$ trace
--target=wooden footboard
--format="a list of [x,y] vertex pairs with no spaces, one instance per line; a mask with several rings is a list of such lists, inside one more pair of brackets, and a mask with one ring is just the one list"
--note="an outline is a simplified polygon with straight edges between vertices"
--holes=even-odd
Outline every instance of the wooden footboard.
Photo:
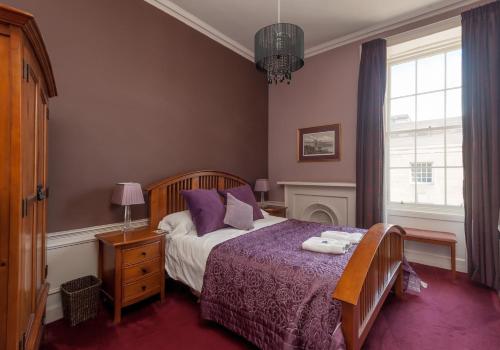
[[333,298],[342,302],[342,327],[347,349],[352,350],[360,349],[388,294],[393,286],[397,295],[401,296],[403,292],[402,266],[403,254],[403,237],[406,233],[401,227],[393,225],[377,224],[370,228],[356,249],[347,266],[333,294]]

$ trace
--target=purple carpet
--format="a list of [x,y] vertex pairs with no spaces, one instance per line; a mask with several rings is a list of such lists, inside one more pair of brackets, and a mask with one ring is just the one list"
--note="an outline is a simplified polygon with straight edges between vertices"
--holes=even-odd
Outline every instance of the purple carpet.
[[[404,349],[470,349],[479,350],[500,349],[500,301],[496,292],[469,281],[465,275],[459,273],[456,281],[452,281],[450,271],[420,265],[412,264],[423,280],[430,284],[419,296],[408,295],[405,300],[399,300],[391,295],[386,302],[371,331],[365,344],[365,349],[395,350]],[[103,307],[97,319],[91,320],[72,328],[62,320],[47,325],[42,350],[84,349],[101,350],[206,349],[253,349],[253,346],[240,337],[215,324],[201,321],[199,317],[199,306],[193,296],[184,287],[170,281],[167,285],[167,297],[162,305],[155,298],[124,310],[121,324],[113,326],[111,310]]]

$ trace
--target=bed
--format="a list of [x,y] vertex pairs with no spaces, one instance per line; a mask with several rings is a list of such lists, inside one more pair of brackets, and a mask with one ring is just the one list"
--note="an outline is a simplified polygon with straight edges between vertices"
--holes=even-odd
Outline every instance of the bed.
[[[366,231],[360,243],[344,258],[338,259],[338,263],[342,268],[331,285],[332,304],[339,304],[339,315],[341,331],[347,349],[360,349],[389,292],[393,289],[398,296],[403,295],[403,229],[393,225],[376,224]],[[247,257],[238,256],[238,249],[246,244],[250,246],[252,240],[260,239],[261,245],[264,236],[277,241],[279,245],[294,244],[290,239],[302,239],[324,229],[321,224],[307,223],[268,216],[255,222],[255,229],[250,232],[228,229],[201,237],[187,235],[181,238],[167,237],[167,258],[166,269],[169,275],[187,285],[196,292],[201,293],[202,314],[239,333],[259,346],[259,340],[265,333],[253,338],[239,331],[247,321],[244,315],[239,318],[238,312],[231,312],[231,322],[227,321],[218,309],[210,304],[212,298],[222,291],[227,292],[227,286],[218,288],[218,278],[222,278],[216,268],[217,264],[223,266]],[[221,190],[248,184],[237,176],[218,171],[196,171],[164,179],[148,187],[149,196],[150,226],[155,229],[166,215],[186,211],[186,204],[180,193],[181,190],[214,188]],[[253,252],[265,259],[266,250],[273,252],[269,256],[277,255],[275,248],[270,244]],[[299,293],[297,288],[301,283],[286,285],[289,291],[285,291],[283,297],[288,298]],[[226,276],[225,284],[236,283],[239,272],[235,266],[225,270],[235,274],[233,281]],[[291,268],[289,261],[293,261],[293,256],[288,256],[283,262],[283,271]],[[287,348],[302,348],[294,345],[296,340],[291,340]],[[295,230],[296,234],[284,238],[282,231],[291,233]],[[325,254],[318,254],[323,258],[316,264],[325,264]],[[309,268],[315,269],[312,259],[308,259]],[[168,258],[177,263],[168,264]],[[339,270],[331,268],[332,274]],[[280,269],[275,269],[274,273],[280,273]],[[205,268],[212,272],[206,273]],[[206,287],[202,288],[204,282]]]

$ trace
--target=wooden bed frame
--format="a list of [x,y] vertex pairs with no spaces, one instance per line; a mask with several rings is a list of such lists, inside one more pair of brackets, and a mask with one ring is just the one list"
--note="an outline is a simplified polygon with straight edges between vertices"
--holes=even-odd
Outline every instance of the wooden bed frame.
[[[403,237],[406,233],[401,227],[393,225],[376,224],[370,228],[356,249],[334,291],[332,297],[342,302],[342,329],[346,344],[348,350],[356,350],[360,349],[380,310],[389,293],[393,287],[397,296],[401,297],[403,293],[403,273],[402,269],[403,253]],[[215,188],[219,190],[235,187],[247,184],[245,180],[237,176],[218,171],[196,171],[167,178],[147,187],[149,195],[150,227],[157,228],[159,222],[166,215],[187,209],[185,201],[180,194],[180,190]]]

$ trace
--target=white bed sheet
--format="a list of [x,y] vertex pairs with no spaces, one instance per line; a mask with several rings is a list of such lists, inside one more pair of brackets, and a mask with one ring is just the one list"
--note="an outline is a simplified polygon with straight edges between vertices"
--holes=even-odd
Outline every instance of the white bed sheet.
[[286,218],[271,216],[265,216],[264,219],[254,221],[254,229],[248,231],[231,228],[225,228],[206,234],[201,237],[196,236],[196,232],[192,232],[185,235],[167,235],[166,242],[166,258],[165,267],[168,274],[171,278],[182,282],[197,292],[201,294],[206,263],[211,250],[218,244],[228,240],[248,233],[287,220]]

